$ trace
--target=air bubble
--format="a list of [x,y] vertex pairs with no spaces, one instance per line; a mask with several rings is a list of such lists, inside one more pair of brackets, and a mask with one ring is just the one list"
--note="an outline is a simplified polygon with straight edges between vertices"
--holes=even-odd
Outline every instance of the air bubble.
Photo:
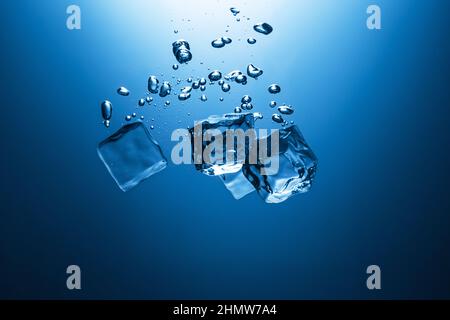
[[242,103],[250,103],[252,100],[252,98],[248,95],[244,95],[241,100]]
[[212,71],[208,76],[208,78],[212,81],[217,81],[221,79],[222,77],[222,73],[220,71],[216,70]]
[[272,120],[277,123],[284,123],[284,120],[281,115],[277,114],[273,114],[272,116]]
[[222,88],[223,93],[224,92],[226,92],[230,91],[231,88],[229,84],[228,83],[224,83],[221,88]]
[[243,74],[238,75],[235,79],[235,82],[245,85],[247,82],[247,77]]
[[240,13],[240,10],[238,8],[234,7],[230,8],[231,13],[235,16]]
[[180,93],[178,96],[178,98],[180,101],[184,101],[190,98],[191,96],[191,94],[187,92],[186,93],[182,92],[184,93]]
[[278,111],[282,114],[286,115],[290,115],[294,113],[295,110],[290,106],[286,105],[282,105],[278,107]]
[[190,61],[192,59],[192,55],[190,51],[190,47],[188,42],[182,39],[176,41],[172,44],[173,46],[173,53],[180,64],[186,63]]
[[281,92],[281,88],[280,86],[276,84],[273,84],[269,86],[268,91],[272,94],[276,94]]
[[183,93],[190,93],[192,91],[192,87],[190,86],[186,86],[182,88],[181,91]]
[[254,115],[255,120],[259,120],[264,118],[263,114],[260,112],[255,112],[254,114],[253,112],[253,117]]
[[161,86],[159,94],[160,97],[165,97],[171,93],[171,86],[169,82],[165,81]]
[[266,35],[270,34],[273,30],[273,27],[267,23],[262,23],[254,26],[254,30],[259,33]]
[[232,43],[232,39],[228,37],[222,37],[222,41],[226,44],[228,44]]
[[120,87],[117,89],[117,93],[122,96],[129,96],[130,92],[127,88],[123,87]]
[[217,48],[221,48],[225,46],[225,43],[222,38],[218,38],[214,40],[211,43],[212,47]]
[[151,93],[158,93],[159,85],[159,81],[156,76],[150,76],[148,80],[148,91]]
[[107,100],[105,100],[105,101],[101,103],[101,108],[102,118],[105,120],[110,120],[112,116],[113,107],[111,102]]
[[247,68],[247,72],[248,76],[252,77],[252,78],[256,79],[263,74],[263,70],[257,67],[252,64],[249,64]]

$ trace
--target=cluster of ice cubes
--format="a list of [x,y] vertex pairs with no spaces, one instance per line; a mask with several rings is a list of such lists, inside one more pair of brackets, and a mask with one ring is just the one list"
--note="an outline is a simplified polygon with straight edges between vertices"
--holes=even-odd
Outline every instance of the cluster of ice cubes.
[[[244,143],[245,152],[243,157],[238,157],[237,144],[233,143],[229,150],[225,136],[227,130],[241,129],[245,131],[253,128],[258,116],[252,113],[244,114],[228,114],[221,116],[212,116],[205,120],[197,122],[201,130],[190,129],[192,149],[200,148],[199,152],[192,152],[195,169],[206,175],[220,177],[226,187],[236,199],[240,199],[255,190],[266,203],[280,203],[297,194],[309,191],[315,176],[317,168],[317,159],[313,152],[306,142],[298,127],[294,125],[279,130],[279,145],[277,154],[270,154],[263,162],[260,158],[255,164],[248,160],[249,148],[249,142]],[[159,172],[167,167],[167,161],[159,145],[154,139],[141,121],[137,121],[123,126],[120,130],[99,144],[97,153],[122,191],[127,191],[136,186],[142,181]],[[203,139],[206,132],[213,130],[218,135],[223,135],[223,158],[213,158],[206,161],[202,158],[203,152],[214,139],[208,140]],[[267,176],[264,170],[267,165],[278,160],[278,171]],[[273,140],[272,136],[259,138],[258,145],[265,145],[268,149]],[[224,155],[229,153],[235,155],[228,160]],[[195,141],[202,142],[198,147]]]
[[[289,126],[282,116],[294,114],[294,107],[284,104],[277,107],[278,113],[272,114],[272,120],[284,126],[275,136],[259,137],[256,146],[265,145],[268,149],[277,138],[278,148],[264,159],[259,159],[255,162],[249,159],[252,145],[246,139],[240,147],[237,143],[227,145],[225,136],[229,130],[240,130],[244,132],[254,128],[256,120],[264,118],[261,112],[245,113],[253,109],[252,99],[248,94],[241,98],[241,104],[234,109],[234,113],[221,116],[211,116],[207,119],[197,122],[202,129],[197,132],[196,127],[189,129],[192,147],[193,165],[197,171],[209,176],[219,177],[236,200],[256,191],[266,203],[281,203],[296,194],[307,192],[311,187],[317,168],[317,159],[307,144],[298,127],[294,125]],[[135,187],[144,180],[167,168],[167,161],[159,145],[142,122],[143,116],[135,122],[129,122],[138,115],[134,113],[125,117],[127,123],[97,146],[98,155],[121,190],[125,192]],[[223,75],[220,70],[214,70],[207,76],[211,84],[218,83],[224,93],[231,90],[230,82],[246,85],[248,77],[256,80],[263,74],[263,70],[252,64],[248,64],[246,73],[236,70]],[[186,40],[180,39],[172,43],[172,52],[179,65],[188,64],[192,59],[190,45]],[[160,82],[156,75],[148,78],[148,93],[157,95],[166,99],[172,92],[172,84],[167,81]],[[177,100],[184,101],[190,98],[193,90],[206,91],[207,78],[189,79],[187,85],[182,87]],[[113,105],[108,99],[100,103],[104,126],[109,127],[113,111]],[[223,141],[221,153],[214,151],[214,157],[203,159],[203,151],[219,138]],[[261,23],[253,26],[254,31],[264,35],[270,34],[274,29],[267,23]],[[230,37],[219,37],[210,44],[215,48],[221,48],[233,42]],[[271,84],[267,89],[270,94],[275,95],[281,92],[281,87],[277,84]],[[143,107],[145,103],[150,104],[154,99],[150,96],[138,99],[138,106]],[[278,171],[267,174],[267,165],[278,162]],[[129,96],[131,91],[122,86],[117,89],[117,93],[122,96]],[[217,134],[209,140],[204,140],[204,135],[212,130]],[[229,10],[235,17],[241,12],[234,7]],[[206,94],[202,93],[200,99],[203,103],[208,100]],[[257,40],[251,37],[246,40],[250,44],[255,44]],[[277,101],[270,101],[269,106],[274,109],[277,105]],[[174,63],[172,70],[178,70],[180,66]],[[171,101],[167,100],[164,105],[169,106]],[[182,81],[178,79],[177,85]]]

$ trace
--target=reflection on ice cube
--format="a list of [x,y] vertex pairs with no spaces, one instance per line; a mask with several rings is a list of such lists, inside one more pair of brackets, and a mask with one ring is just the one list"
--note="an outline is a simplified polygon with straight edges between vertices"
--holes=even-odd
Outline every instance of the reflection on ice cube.
[[272,155],[267,160],[278,156],[279,169],[277,174],[271,175],[261,175],[262,170],[266,167],[260,161],[258,165],[245,165],[243,169],[244,174],[257,190],[261,197],[268,203],[279,203],[284,201],[296,194],[306,192],[310,189],[316,173],[318,161],[312,150],[308,146],[298,127],[294,125],[279,131],[279,155]]
[[152,137],[147,129],[141,121],[124,125],[124,126],[111,136],[99,144],[97,151],[101,159],[120,188],[125,192],[138,185],[141,181],[166,168],[167,162],[158,144]]
[[232,194],[235,199],[238,200],[255,191],[255,188],[245,176],[242,171],[238,171],[240,172],[219,176],[227,188]]

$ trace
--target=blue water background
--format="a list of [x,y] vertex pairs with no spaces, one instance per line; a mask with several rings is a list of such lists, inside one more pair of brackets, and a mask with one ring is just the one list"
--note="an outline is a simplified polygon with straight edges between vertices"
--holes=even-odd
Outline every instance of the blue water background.
[[[66,30],[66,1],[1,1],[1,107],[0,298],[138,298],[155,299],[242,298],[262,299],[399,298],[450,298],[449,205],[449,61],[448,12],[450,5],[447,1],[365,0],[326,1],[136,1],[76,0],[82,11],[82,30]],[[254,194],[236,202],[219,179],[206,177],[189,166],[170,166],[126,194],[119,190],[96,154],[97,144],[120,127],[126,114],[134,112],[144,116],[168,158],[173,145],[168,137],[173,129],[188,127],[195,120],[232,111],[244,93],[253,96],[255,108],[266,116],[260,127],[274,128],[268,103],[272,98],[265,88],[275,82],[283,88],[275,100],[296,106],[292,117],[321,162],[312,192],[294,197],[281,205],[267,205]],[[221,93],[217,86],[207,87],[208,102],[202,103],[197,92],[184,104],[171,97],[171,107],[162,109],[162,100],[155,97],[158,107],[137,108],[137,101],[146,91],[146,80],[151,73],[170,81],[208,75],[208,68],[226,71],[245,68],[250,62],[265,70],[258,81],[250,79],[247,86],[233,85],[229,94]],[[189,40],[194,58],[190,64],[174,71],[171,43],[179,38]],[[67,291],[65,268],[72,263],[81,266],[83,291]],[[382,268],[382,290],[377,292],[366,290],[366,266],[377,263]],[[366,7],[374,2],[382,8],[382,31],[371,31],[366,28]],[[101,124],[99,104],[107,97],[115,106],[111,128],[107,131]],[[264,20],[275,27],[270,36],[256,35],[251,26]],[[231,36],[233,43],[221,49],[211,48],[210,41],[223,35]],[[133,92],[129,98],[119,97],[114,91],[123,84]],[[235,5],[241,10],[241,22],[237,22],[227,9]],[[248,36],[257,38],[255,46],[245,43]]]

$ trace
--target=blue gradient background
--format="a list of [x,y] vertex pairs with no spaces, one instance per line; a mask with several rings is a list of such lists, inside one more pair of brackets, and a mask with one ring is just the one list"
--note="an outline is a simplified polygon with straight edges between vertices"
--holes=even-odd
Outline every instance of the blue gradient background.
[[[1,3],[1,145],[0,298],[56,298],[235,299],[450,298],[449,205],[449,72],[448,1],[366,0],[324,1],[186,1],[75,1],[82,8],[82,31],[68,31],[65,26],[69,1],[6,1]],[[296,106],[295,120],[320,160],[320,168],[314,188],[308,194],[297,196],[280,205],[266,205],[254,194],[236,202],[218,179],[203,176],[189,166],[171,166],[127,193],[120,192],[96,154],[96,144],[120,127],[125,115],[136,111],[157,127],[151,132],[170,156],[169,132],[209,115],[231,112],[244,93],[253,96],[256,108],[267,116],[260,127],[271,127],[268,84],[278,82],[283,90],[276,100]],[[249,62],[263,68],[265,73],[258,81],[250,80],[248,86],[233,86],[230,94],[221,94],[217,87],[207,87],[208,103],[201,103],[197,93],[185,104],[174,100],[168,109],[148,107],[140,112],[135,103],[145,91],[148,75],[164,73],[165,79],[207,76],[208,68],[224,70],[243,69]],[[171,43],[178,38],[188,39],[195,59],[174,72]],[[82,292],[67,291],[65,268],[72,263],[82,267]],[[382,31],[369,31],[366,27],[366,7],[374,2],[382,7]],[[382,291],[372,292],[365,287],[367,265],[378,264],[382,269]],[[115,106],[112,127],[107,131],[101,124],[99,102],[109,97]],[[233,43],[222,49],[211,48],[210,41],[224,34],[228,23]],[[275,31],[269,36],[255,35],[250,26],[262,20],[273,24]],[[236,22],[227,9],[235,4],[250,21]],[[129,98],[118,97],[114,89],[123,84],[133,92]],[[252,47],[244,40],[251,35],[259,41]]]

